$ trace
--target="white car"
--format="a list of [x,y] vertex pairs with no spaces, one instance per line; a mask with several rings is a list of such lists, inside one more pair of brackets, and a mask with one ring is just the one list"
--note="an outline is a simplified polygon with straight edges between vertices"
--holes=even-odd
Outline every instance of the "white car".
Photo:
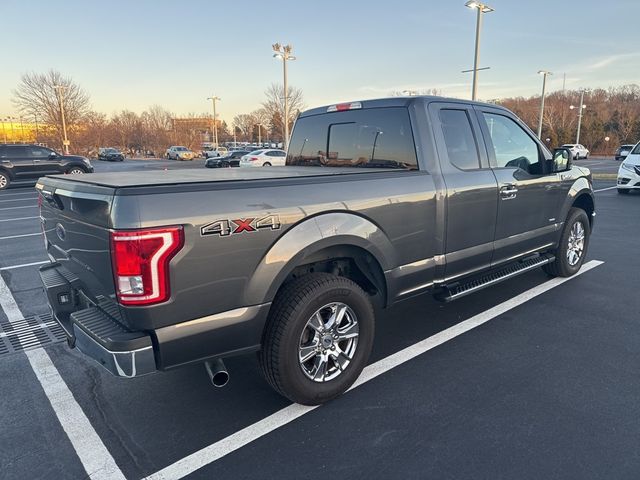
[[627,156],[619,168],[617,180],[617,190],[619,193],[626,194],[633,190],[640,190],[640,144],[639,142]]
[[215,158],[225,156],[228,154],[228,149],[225,147],[214,147],[212,148],[203,150],[203,154],[205,158]]
[[166,158],[170,159],[179,160],[191,160],[195,157],[195,153],[187,148],[183,146],[171,146],[166,152]]
[[241,167],[251,167],[274,166],[285,166],[286,162],[286,153],[284,150],[276,149],[262,149],[260,150],[256,150],[246,155],[242,156],[239,165]]
[[589,154],[589,150],[581,144],[565,144],[560,148],[566,148],[570,150],[574,160],[582,159],[588,159]]

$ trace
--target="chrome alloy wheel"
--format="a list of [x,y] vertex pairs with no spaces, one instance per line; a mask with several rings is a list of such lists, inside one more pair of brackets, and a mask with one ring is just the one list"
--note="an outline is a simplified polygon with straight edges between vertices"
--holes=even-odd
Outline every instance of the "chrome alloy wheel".
[[299,343],[299,363],[304,374],[310,379],[316,382],[325,382],[335,379],[345,370],[352,360],[358,344],[359,327],[356,315],[350,307],[343,303],[335,302],[326,305],[317,310],[307,322],[302,332]]
[[0,173],[0,189],[3,189],[7,187],[8,181],[7,177],[3,174]]
[[69,174],[74,175],[84,174],[84,170],[83,170],[80,168],[74,167],[76,168],[72,168],[69,172]]
[[570,266],[575,266],[580,260],[584,251],[585,239],[585,230],[583,225],[580,221],[576,221],[571,228],[570,234],[568,239],[567,260]]

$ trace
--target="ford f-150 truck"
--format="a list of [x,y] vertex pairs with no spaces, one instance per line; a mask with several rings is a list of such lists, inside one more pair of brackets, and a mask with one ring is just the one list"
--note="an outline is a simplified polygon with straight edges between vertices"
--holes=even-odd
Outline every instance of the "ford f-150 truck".
[[50,261],[40,272],[53,314],[68,334],[69,343],[120,377],[134,377],[198,362],[204,363],[213,383],[220,386],[228,380],[223,358],[255,351],[265,377],[275,390],[297,403],[312,404],[324,403],[348,389],[366,365],[374,337],[374,304],[382,309],[419,294],[429,293],[444,301],[454,300],[538,267],[555,276],[570,276],[579,270],[585,257],[595,214],[591,175],[587,169],[572,165],[569,150],[550,152],[516,116],[500,106],[435,97],[407,97],[353,102],[308,110],[297,118],[284,167],[274,168],[107,173],[88,176],[47,176],[38,181],[42,226]]

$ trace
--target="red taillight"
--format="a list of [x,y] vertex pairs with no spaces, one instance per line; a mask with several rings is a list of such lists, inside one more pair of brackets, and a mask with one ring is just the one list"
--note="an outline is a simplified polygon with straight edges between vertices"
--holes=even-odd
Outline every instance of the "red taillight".
[[113,267],[116,291],[119,302],[123,305],[146,305],[164,302],[170,297],[169,272],[169,261],[182,247],[184,243],[183,228],[179,226],[129,231],[113,231],[110,236]]
[[346,111],[356,109],[361,109],[362,107],[362,103],[360,102],[352,102],[350,103],[343,103],[329,106],[327,109],[327,112]]
[[257,161],[260,159],[257,157],[250,157],[249,160],[252,161]]

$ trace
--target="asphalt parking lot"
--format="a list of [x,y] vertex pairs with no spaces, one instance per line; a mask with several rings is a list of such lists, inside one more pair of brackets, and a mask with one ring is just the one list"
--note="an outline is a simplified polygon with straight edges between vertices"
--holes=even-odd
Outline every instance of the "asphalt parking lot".
[[[2,405],[0,412],[0,478],[224,478],[471,478],[580,478],[640,478],[640,376],[640,339],[637,244],[640,233],[640,193],[617,195],[614,180],[595,180],[597,217],[587,261],[580,274],[566,281],[551,280],[539,270],[445,305],[423,296],[379,313],[373,357],[358,386],[337,400],[319,408],[293,406],[273,392],[259,374],[254,356],[229,359],[227,363],[232,380],[223,390],[211,387],[201,365],[131,380],[117,379],[67,346],[51,321],[36,270],[46,259],[40,236],[36,195],[32,187],[13,188],[0,194],[0,337],[5,337],[6,353],[0,348],[0,378]],[[122,163],[93,162],[97,171],[142,170],[152,168],[202,168],[202,161],[128,160]],[[604,174],[617,172],[617,162],[591,158],[589,167]]]

